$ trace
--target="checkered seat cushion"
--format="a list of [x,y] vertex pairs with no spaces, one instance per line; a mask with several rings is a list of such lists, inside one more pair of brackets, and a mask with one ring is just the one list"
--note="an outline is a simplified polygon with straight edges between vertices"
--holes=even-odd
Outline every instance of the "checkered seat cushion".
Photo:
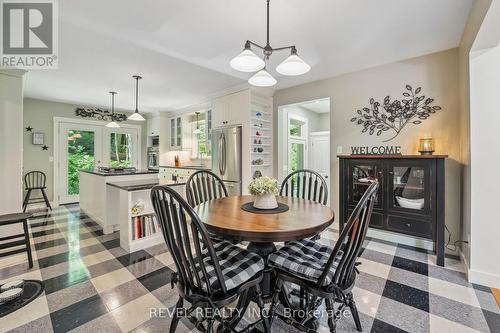
[[[323,272],[325,266],[333,251],[333,248],[316,242],[309,239],[302,239],[304,240],[289,242],[278,251],[270,255],[268,259],[270,266],[287,272],[297,277],[316,283]],[[337,258],[333,264],[322,286],[329,285],[332,281],[337,266],[340,259],[341,251],[339,251]]]
[[[226,286],[228,291],[241,285],[249,280],[264,269],[264,261],[259,255],[252,253],[238,246],[226,241],[213,242],[213,244],[219,263]],[[221,289],[211,258],[207,255],[203,259],[212,291]],[[201,267],[196,263],[196,269],[202,283],[202,289],[207,292],[206,282]],[[204,254],[207,254],[207,249],[203,249]]]

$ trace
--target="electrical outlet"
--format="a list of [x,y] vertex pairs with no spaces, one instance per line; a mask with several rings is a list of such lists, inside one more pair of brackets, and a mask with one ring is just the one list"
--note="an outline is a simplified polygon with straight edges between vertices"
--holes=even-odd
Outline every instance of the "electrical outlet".
[[337,154],[342,154],[343,150],[343,147],[341,146],[337,146]]

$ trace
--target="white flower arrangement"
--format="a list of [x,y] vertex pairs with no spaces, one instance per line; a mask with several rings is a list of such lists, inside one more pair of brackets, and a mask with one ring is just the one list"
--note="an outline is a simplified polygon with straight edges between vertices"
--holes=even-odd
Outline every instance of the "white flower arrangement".
[[248,188],[251,195],[259,195],[272,194],[276,195],[279,193],[278,180],[276,179],[265,176],[254,179],[251,183],[250,183]]

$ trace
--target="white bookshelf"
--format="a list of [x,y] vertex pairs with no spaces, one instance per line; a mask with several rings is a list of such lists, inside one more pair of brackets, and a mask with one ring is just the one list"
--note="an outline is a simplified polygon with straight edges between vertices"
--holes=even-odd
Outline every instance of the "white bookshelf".
[[[119,205],[109,209],[117,209],[118,211],[120,223],[120,246],[129,253],[150,247],[164,242],[163,236],[159,228],[157,232],[141,238],[137,237],[136,217],[154,216],[154,211],[151,202],[150,195],[151,189],[145,189],[147,190],[131,191],[120,190],[120,200]],[[137,204],[144,205],[144,210],[140,213],[136,215],[132,214],[132,208]]]
[[273,174],[273,107],[272,98],[268,97],[262,97],[253,93],[251,94],[250,113],[250,150],[251,148],[250,155],[250,166],[252,177],[257,171],[261,172],[263,176],[268,176],[272,178]]

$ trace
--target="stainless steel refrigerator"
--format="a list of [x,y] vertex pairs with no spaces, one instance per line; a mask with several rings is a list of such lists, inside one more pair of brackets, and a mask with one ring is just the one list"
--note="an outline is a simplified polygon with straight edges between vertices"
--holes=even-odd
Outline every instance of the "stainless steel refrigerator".
[[213,129],[211,138],[212,146],[212,171],[223,180],[230,195],[241,195],[242,177],[242,126],[236,126],[232,127],[217,129]]

